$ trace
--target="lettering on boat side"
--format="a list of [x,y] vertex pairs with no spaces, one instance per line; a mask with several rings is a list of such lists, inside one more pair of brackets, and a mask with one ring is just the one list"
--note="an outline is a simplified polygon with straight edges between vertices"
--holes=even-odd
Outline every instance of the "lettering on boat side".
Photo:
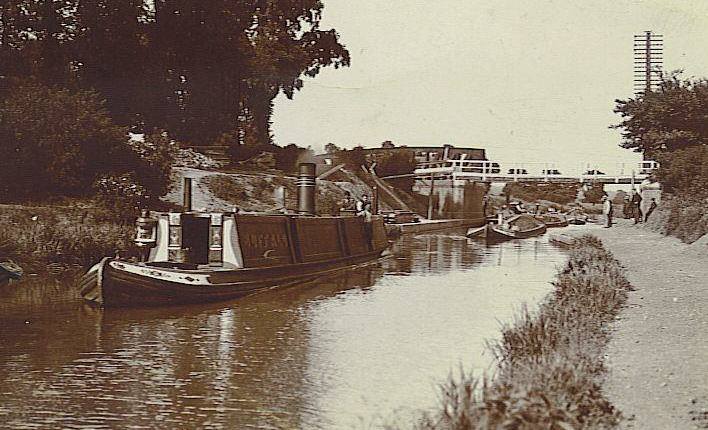
[[286,234],[276,233],[265,233],[263,234],[247,234],[244,240],[244,246],[259,250],[270,250],[288,248],[288,240]]

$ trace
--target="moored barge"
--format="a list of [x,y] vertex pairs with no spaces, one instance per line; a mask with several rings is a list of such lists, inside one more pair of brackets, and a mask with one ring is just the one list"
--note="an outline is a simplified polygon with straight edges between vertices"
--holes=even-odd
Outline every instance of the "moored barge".
[[298,214],[242,214],[231,212],[205,213],[190,211],[175,213],[151,213],[138,219],[136,242],[145,249],[144,261],[135,262],[106,258],[91,268],[81,280],[81,294],[86,299],[104,306],[151,306],[194,303],[235,299],[266,289],[305,282],[337,270],[374,260],[379,257],[388,245],[382,217],[377,215],[314,217],[315,178],[313,164],[303,164],[298,179]]

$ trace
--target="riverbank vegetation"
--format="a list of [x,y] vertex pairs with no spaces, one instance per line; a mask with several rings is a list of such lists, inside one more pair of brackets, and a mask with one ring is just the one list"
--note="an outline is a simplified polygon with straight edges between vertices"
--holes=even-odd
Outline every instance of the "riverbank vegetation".
[[509,195],[513,198],[521,199],[528,202],[533,202],[543,200],[563,205],[573,202],[576,198],[580,184],[578,183],[556,183],[550,182],[534,183],[510,182],[504,186],[503,194]]
[[127,257],[137,255],[133,244],[134,228],[132,224],[120,223],[106,217],[105,213],[91,206],[21,206],[13,207],[5,205],[0,210],[0,257],[14,261],[21,265],[26,273],[61,273],[69,271],[82,271],[105,256],[113,256],[117,253]]
[[602,354],[608,339],[608,324],[614,319],[625,302],[630,288],[620,265],[596,238],[587,236],[577,240],[570,250],[568,262],[554,283],[555,290],[537,311],[521,310],[515,321],[503,328],[502,338],[490,346],[497,360],[496,374],[490,378],[482,378],[469,375],[450,379],[443,387],[439,411],[428,415],[417,425],[417,429],[486,429],[499,428],[532,429],[542,428],[559,430],[609,428],[617,424],[620,414],[602,394],[601,388],[604,372]]
[[617,100],[615,110],[624,120],[613,127],[623,129],[623,147],[644,153],[645,158],[659,160],[660,166],[652,177],[661,184],[663,192],[662,201],[649,219],[649,226],[662,233],[676,236],[689,243],[708,233],[708,215],[706,209],[708,201],[708,128],[705,123],[708,112],[708,79],[680,79],[680,73],[674,72],[663,80],[658,89],[627,100]]
[[661,165],[655,174],[655,179],[662,184],[663,192],[662,201],[649,218],[647,226],[661,233],[674,236],[687,243],[692,243],[708,233],[708,167],[708,145],[699,145],[659,155]]

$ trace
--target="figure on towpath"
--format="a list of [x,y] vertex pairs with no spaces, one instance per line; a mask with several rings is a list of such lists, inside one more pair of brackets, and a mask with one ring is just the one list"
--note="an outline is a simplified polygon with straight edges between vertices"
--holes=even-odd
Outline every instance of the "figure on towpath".
[[641,204],[642,198],[640,194],[636,190],[632,190],[632,195],[631,200],[634,216],[635,224],[642,222],[642,217]]
[[605,223],[604,228],[610,228],[612,225],[612,210],[613,212],[612,204],[609,198],[606,195],[602,197],[603,213],[604,217],[605,215]]

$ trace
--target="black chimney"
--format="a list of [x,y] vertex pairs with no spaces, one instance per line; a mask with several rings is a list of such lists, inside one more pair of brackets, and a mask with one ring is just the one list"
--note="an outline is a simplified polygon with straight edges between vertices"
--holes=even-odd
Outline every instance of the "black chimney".
[[298,214],[315,215],[316,179],[315,175],[316,167],[314,163],[299,163],[299,173],[297,181],[298,199],[298,210],[297,208]]
[[184,212],[190,212],[192,209],[192,178],[184,177],[183,198],[183,208]]

